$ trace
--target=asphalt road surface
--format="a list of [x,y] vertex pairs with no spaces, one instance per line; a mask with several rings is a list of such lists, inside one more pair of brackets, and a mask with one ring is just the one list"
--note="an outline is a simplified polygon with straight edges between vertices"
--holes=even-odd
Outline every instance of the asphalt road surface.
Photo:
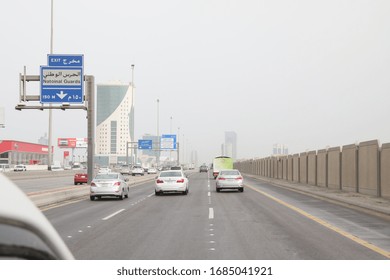
[[390,258],[390,221],[385,217],[374,216],[289,190],[269,185],[254,179],[245,178],[245,191],[241,193],[236,191],[224,191],[219,193],[215,192],[215,181],[207,173],[192,173],[190,177],[190,191],[188,195],[176,194],[154,196],[154,182],[145,183],[131,188],[129,198],[122,201],[115,199],[107,199],[96,201],[85,200],[43,211],[66,242],[76,259],[131,260],[165,259],[204,260],[210,259],[221,260],[227,259],[308,260],[333,260],[354,259],[369,260]]

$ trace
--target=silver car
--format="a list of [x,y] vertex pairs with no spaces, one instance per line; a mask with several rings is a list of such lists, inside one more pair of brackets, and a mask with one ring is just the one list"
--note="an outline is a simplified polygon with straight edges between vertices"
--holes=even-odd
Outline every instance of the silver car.
[[129,191],[129,187],[127,184],[128,179],[123,177],[124,176],[119,173],[110,172],[112,173],[100,173],[95,176],[91,183],[90,190],[90,199],[92,202],[95,198],[99,199],[106,196],[111,197],[117,197],[122,200],[126,197],[128,199]]
[[189,188],[189,181],[187,177],[183,172],[182,170],[169,170],[165,171],[161,171],[158,177],[156,177],[155,184],[155,194],[158,195],[162,194],[166,192],[179,192],[184,194],[184,195],[188,194]]
[[236,189],[242,192],[244,191],[243,180],[243,178],[239,171],[235,169],[231,169],[233,170],[220,170],[218,175],[216,179],[216,191],[219,192],[223,189]]

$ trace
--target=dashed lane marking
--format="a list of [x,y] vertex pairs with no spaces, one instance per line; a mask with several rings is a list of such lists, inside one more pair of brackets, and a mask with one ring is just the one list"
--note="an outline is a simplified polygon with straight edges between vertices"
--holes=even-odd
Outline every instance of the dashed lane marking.
[[214,209],[213,208],[209,208],[209,219],[214,219]]
[[124,209],[122,209],[118,211],[102,219],[103,220],[107,220],[124,211],[126,210]]

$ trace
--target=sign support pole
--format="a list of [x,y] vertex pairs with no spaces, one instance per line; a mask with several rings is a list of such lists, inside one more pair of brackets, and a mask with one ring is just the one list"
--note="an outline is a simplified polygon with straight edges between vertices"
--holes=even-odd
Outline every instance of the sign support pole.
[[94,108],[95,104],[94,95],[95,84],[94,80],[94,76],[89,75],[85,75],[86,85],[86,90],[87,100],[88,104],[87,107],[88,137],[88,158],[87,162],[88,184],[90,184],[93,178],[94,174],[94,153],[95,149],[94,138],[95,130],[95,115]]

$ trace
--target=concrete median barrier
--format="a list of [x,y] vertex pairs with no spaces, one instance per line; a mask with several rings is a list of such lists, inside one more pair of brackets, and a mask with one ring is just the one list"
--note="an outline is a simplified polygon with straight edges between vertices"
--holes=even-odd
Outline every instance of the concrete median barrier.
[[[90,185],[83,185],[75,186],[71,186],[62,188],[30,193],[27,194],[29,197],[38,208],[42,209],[42,208],[61,203],[65,203],[69,201],[83,199],[83,198],[87,199],[89,196]],[[154,179],[156,175],[146,175],[139,177],[134,177],[130,176],[129,179],[128,184],[130,187],[134,187],[142,183],[150,181]]]

